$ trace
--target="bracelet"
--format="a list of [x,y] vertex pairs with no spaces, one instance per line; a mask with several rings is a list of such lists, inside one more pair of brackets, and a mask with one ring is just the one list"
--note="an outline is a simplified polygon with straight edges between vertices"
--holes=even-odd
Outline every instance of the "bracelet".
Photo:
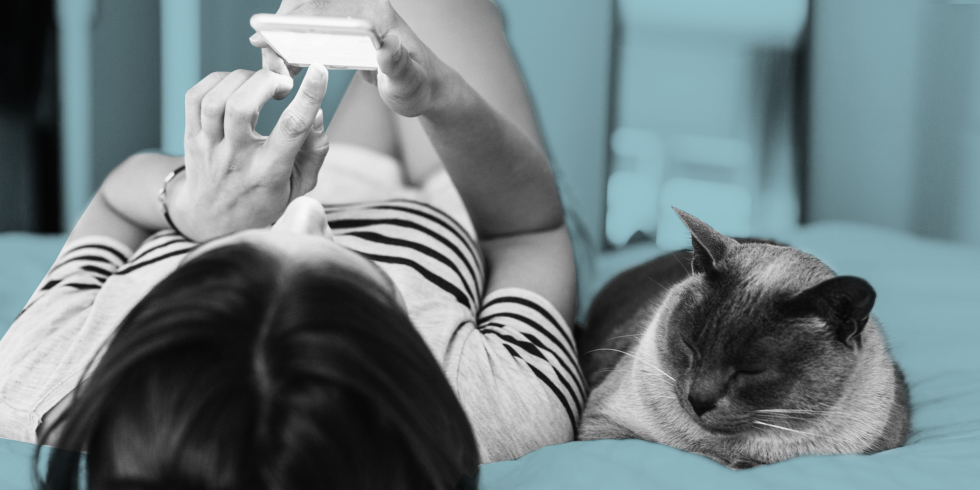
[[167,188],[169,183],[179,174],[185,170],[185,166],[183,165],[168,174],[165,178],[157,196],[162,208],[162,212],[165,219],[169,226],[178,234],[186,239],[190,240],[187,236],[182,233],[175,225],[170,216],[167,201]]

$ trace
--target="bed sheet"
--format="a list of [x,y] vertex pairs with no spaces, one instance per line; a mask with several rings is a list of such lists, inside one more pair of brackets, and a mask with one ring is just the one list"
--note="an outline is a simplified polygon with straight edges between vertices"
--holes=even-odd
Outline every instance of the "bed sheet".
[[[867,490],[901,488],[980,488],[980,269],[980,248],[915,237],[904,233],[852,223],[826,222],[808,225],[779,239],[817,256],[841,274],[858,275],[868,280],[879,294],[873,311],[887,332],[894,355],[904,369],[910,385],[913,408],[913,435],[908,446],[873,455],[812,456],[735,472],[707,459],[657,444],[637,440],[574,442],[540,449],[520,459],[481,467],[481,489],[706,488],[744,489],[771,488],[831,488]],[[65,237],[22,234],[0,234],[0,332],[5,332],[57,254]],[[14,490],[31,488],[30,465],[33,446],[0,439],[0,488]]]

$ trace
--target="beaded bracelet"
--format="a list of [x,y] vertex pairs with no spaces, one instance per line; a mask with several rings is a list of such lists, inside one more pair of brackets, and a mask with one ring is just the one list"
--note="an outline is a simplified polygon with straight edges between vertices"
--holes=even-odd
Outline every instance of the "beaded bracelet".
[[179,174],[185,170],[185,166],[182,165],[168,174],[165,178],[157,196],[162,208],[162,212],[165,219],[168,224],[176,233],[189,240],[175,225],[170,216],[167,201],[167,188],[169,183]]

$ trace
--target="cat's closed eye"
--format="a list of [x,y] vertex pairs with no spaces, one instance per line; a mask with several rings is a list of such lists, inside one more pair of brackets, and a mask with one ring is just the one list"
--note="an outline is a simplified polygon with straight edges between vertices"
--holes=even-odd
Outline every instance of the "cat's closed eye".
[[686,354],[688,355],[688,367],[693,367],[695,363],[699,360],[701,356],[699,351],[694,347],[692,343],[685,339],[681,337],[681,341],[687,350]]
[[750,376],[762,374],[769,370],[767,366],[742,366],[737,368],[736,367],[735,375]]
[[700,357],[700,352],[695,348],[691,342],[686,339],[682,338],[681,341],[688,351],[688,353],[692,355],[692,357],[696,359]]

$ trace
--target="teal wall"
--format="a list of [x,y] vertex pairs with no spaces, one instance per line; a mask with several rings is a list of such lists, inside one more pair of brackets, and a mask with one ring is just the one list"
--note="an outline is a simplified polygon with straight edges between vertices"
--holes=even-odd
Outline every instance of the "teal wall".
[[[980,92],[980,6],[920,0],[818,0],[812,1],[807,163],[804,208],[807,220],[848,219],[944,238],[980,244]],[[71,225],[103,177],[127,155],[141,149],[162,147],[160,60],[160,0],[60,0],[58,6],[62,35],[62,126],[66,224]],[[610,80],[613,75],[614,9],[612,0],[569,3],[552,0],[499,0],[515,52],[525,72],[566,201],[588,243],[601,247],[604,228],[605,188],[594,184],[605,179],[609,132]],[[185,79],[194,80],[213,70],[259,67],[259,54],[248,43],[248,17],[255,12],[273,12],[277,7],[275,0],[208,0],[199,2],[200,67],[188,69]],[[634,90],[616,119],[637,124],[663,113],[664,103],[644,112],[643,101],[673,103],[661,94]],[[334,73],[325,108],[329,114],[339,100],[351,73]],[[691,117],[722,113],[724,103],[701,96],[686,114]],[[260,119],[258,131],[267,133],[288,101],[271,102]],[[6,198],[21,190],[29,172],[9,175],[3,187]],[[655,80],[669,80],[669,69],[634,62]],[[5,204],[6,212],[29,221],[30,209]],[[622,73],[618,88],[644,85]],[[701,117],[703,124],[726,125],[725,118]],[[78,50],[88,41],[92,45],[88,54]],[[13,130],[4,132],[7,139],[17,136]],[[172,0],[194,5],[198,0]]]
[[806,207],[809,220],[848,219],[944,238],[980,244],[980,82],[980,5],[904,0],[816,0],[813,5],[810,140]]
[[33,185],[35,174],[30,164],[34,159],[34,152],[30,121],[33,115],[0,111],[0,171],[4,177],[0,179],[0,231],[15,230],[33,230],[37,213]]
[[129,155],[141,150],[160,147],[160,21],[158,0],[98,0],[94,13],[92,28],[92,169],[93,191],[111,170]]

